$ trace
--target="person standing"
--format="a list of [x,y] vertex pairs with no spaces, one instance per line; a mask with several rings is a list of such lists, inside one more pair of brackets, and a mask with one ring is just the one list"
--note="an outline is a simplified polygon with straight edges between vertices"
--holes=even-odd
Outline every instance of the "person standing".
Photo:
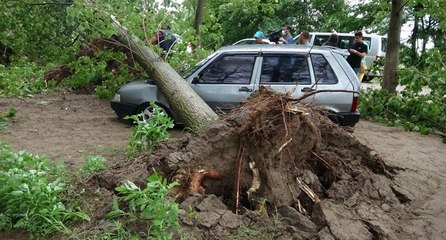
[[[367,67],[365,58],[364,56],[361,60],[360,67],[359,71],[357,75],[360,83],[361,82],[362,82],[364,78],[365,74],[367,70]],[[363,41],[363,42],[367,47],[367,51],[369,51],[369,47],[366,42]],[[363,81],[366,82],[367,82],[367,80]],[[362,39],[364,39],[363,37]]]
[[368,51],[368,47],[363,42],[363,37],[362,32],[356,32],[355,34],[355,38],[353,44],[348,50],[351,54],[347,57],[347,61],[354,71],[356,75],[357,73],[358,75],[360,68],[361,64],[361,60],[367,55]]
[[323,46],[328,46],[337,47],[338,39],[338,35],[334,33],[332,33],[329,37],[327,41],[326,42],[321,45]]
[[175,35],[170,29],[171,28],[165,28],[167,29],[162,29],[157,32],[156,33],[155,35],[151,37],[150,42],[153,45],[157,45],[161,48],[166,52],[168,52],[175,43],[177,39]]
[[254,35],[255,41],[256,39],[256,44],[262,44],[264,43],[263,40],[265,37],[264,33],[260,31],[257,31]]
[[279,40],[280,43],[285,44],[293,44],[294,42],[292,34],[292,30],[290,26],[289,25],[285,25],[282,30],[282,35],[285,37],[280,37]]
[[307,47],[311,47],[311,44],[309,42],[310,36],[309,32],[305,31],[302,31],[299,36],[299,44],[302,45],[303,45]]

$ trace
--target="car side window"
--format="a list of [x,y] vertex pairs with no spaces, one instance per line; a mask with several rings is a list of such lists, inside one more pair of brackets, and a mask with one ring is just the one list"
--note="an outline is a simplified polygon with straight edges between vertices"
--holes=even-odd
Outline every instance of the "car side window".
[[339,48],[346,49],[350,48],[352,46],[354,38],[353,36],[340,36],[339,39]]
[[314,39],[314,41],[313,45],[321,46],[322,45],[327,42],[327,41],[329,37],[328,35],[316,35]]
[[250,82],[253,70],[256,55],[226,55],[216,60],[216,63],[206,70],[202,75],[199,81],[200,84],[249,84]]
[[299,55],[281,54],[266,54],[263,56],[262,69],[260,83],[277,84],[287,84],[291,85],[300,84],[310,84],[311,82],[309,69],[306,54]]
[[312,54],[311,57],[314,72],[315,78],[315,82],[318,84],[334,84],[338,83],[338,80],[332,68],[327,60],[323,55],[319,54]]

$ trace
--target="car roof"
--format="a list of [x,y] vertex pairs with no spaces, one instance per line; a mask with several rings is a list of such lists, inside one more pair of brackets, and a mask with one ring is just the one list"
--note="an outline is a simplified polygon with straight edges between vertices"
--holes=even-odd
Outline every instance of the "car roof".
[[[257,40],[254,38],[245,38],[240,40],[239,40],[232,44],[233,45],[237,45],[243,42],[254,42]],[[264,43],[270,43],[269,39],[263,38],[262,41]]]
[[[354,37],[354,34],[356,33],[345,33],[327,32],[309,32],[310,35],[322,35],[329,36],[334,33],[335,34],[337,34],[339,36],[350,36]],[[387,35],[381,35],[373,33],[369,34],[365,33],[363,33],[363,37],[378,37],[387,38]],[[299,34],[292,39],[297,40],[300,34]]]
[[253,44],[251,45],[231,45],[220,48],[219,52],[273,52],[277,53],[278,52],[289,53],[290,51],[296,53],[321,53],[329,51],[337,52],[344,55],[344,51],[339,51],[340,49],[328,47],[315,46],[311,47],[295,44]]

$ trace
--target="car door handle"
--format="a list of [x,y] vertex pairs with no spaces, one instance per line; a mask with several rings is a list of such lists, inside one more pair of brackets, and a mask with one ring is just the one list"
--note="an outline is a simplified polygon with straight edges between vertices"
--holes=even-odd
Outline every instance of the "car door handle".
[[250,88],[246,87],[243,87],[239,88],[239,91],[242,92],[250,92],[254,91]]
[[311,92],[315,91],[315,89],[307,87],[303,88],[302,87],[301,92]]

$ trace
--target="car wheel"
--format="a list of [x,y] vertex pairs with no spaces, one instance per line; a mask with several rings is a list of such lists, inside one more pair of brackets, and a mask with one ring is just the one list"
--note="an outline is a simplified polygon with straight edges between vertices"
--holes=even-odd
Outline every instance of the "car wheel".
[[[137,114],[141,114],[141,120],[146,120],[153,116],[154,112],[154,109],[152,105],[149,104],[151,103],[144,103],[139,106],[137,110]],[[171,116],[167,110],[163,107],[158,104],[156,105],[161,108],[161,113],[170,117],[172,117]]]
[[334,123],[338,125],[342,124],[341,123],[339,118],[340,117],[335,114],[337,113],[332,113],[329,115],[329,119]]

